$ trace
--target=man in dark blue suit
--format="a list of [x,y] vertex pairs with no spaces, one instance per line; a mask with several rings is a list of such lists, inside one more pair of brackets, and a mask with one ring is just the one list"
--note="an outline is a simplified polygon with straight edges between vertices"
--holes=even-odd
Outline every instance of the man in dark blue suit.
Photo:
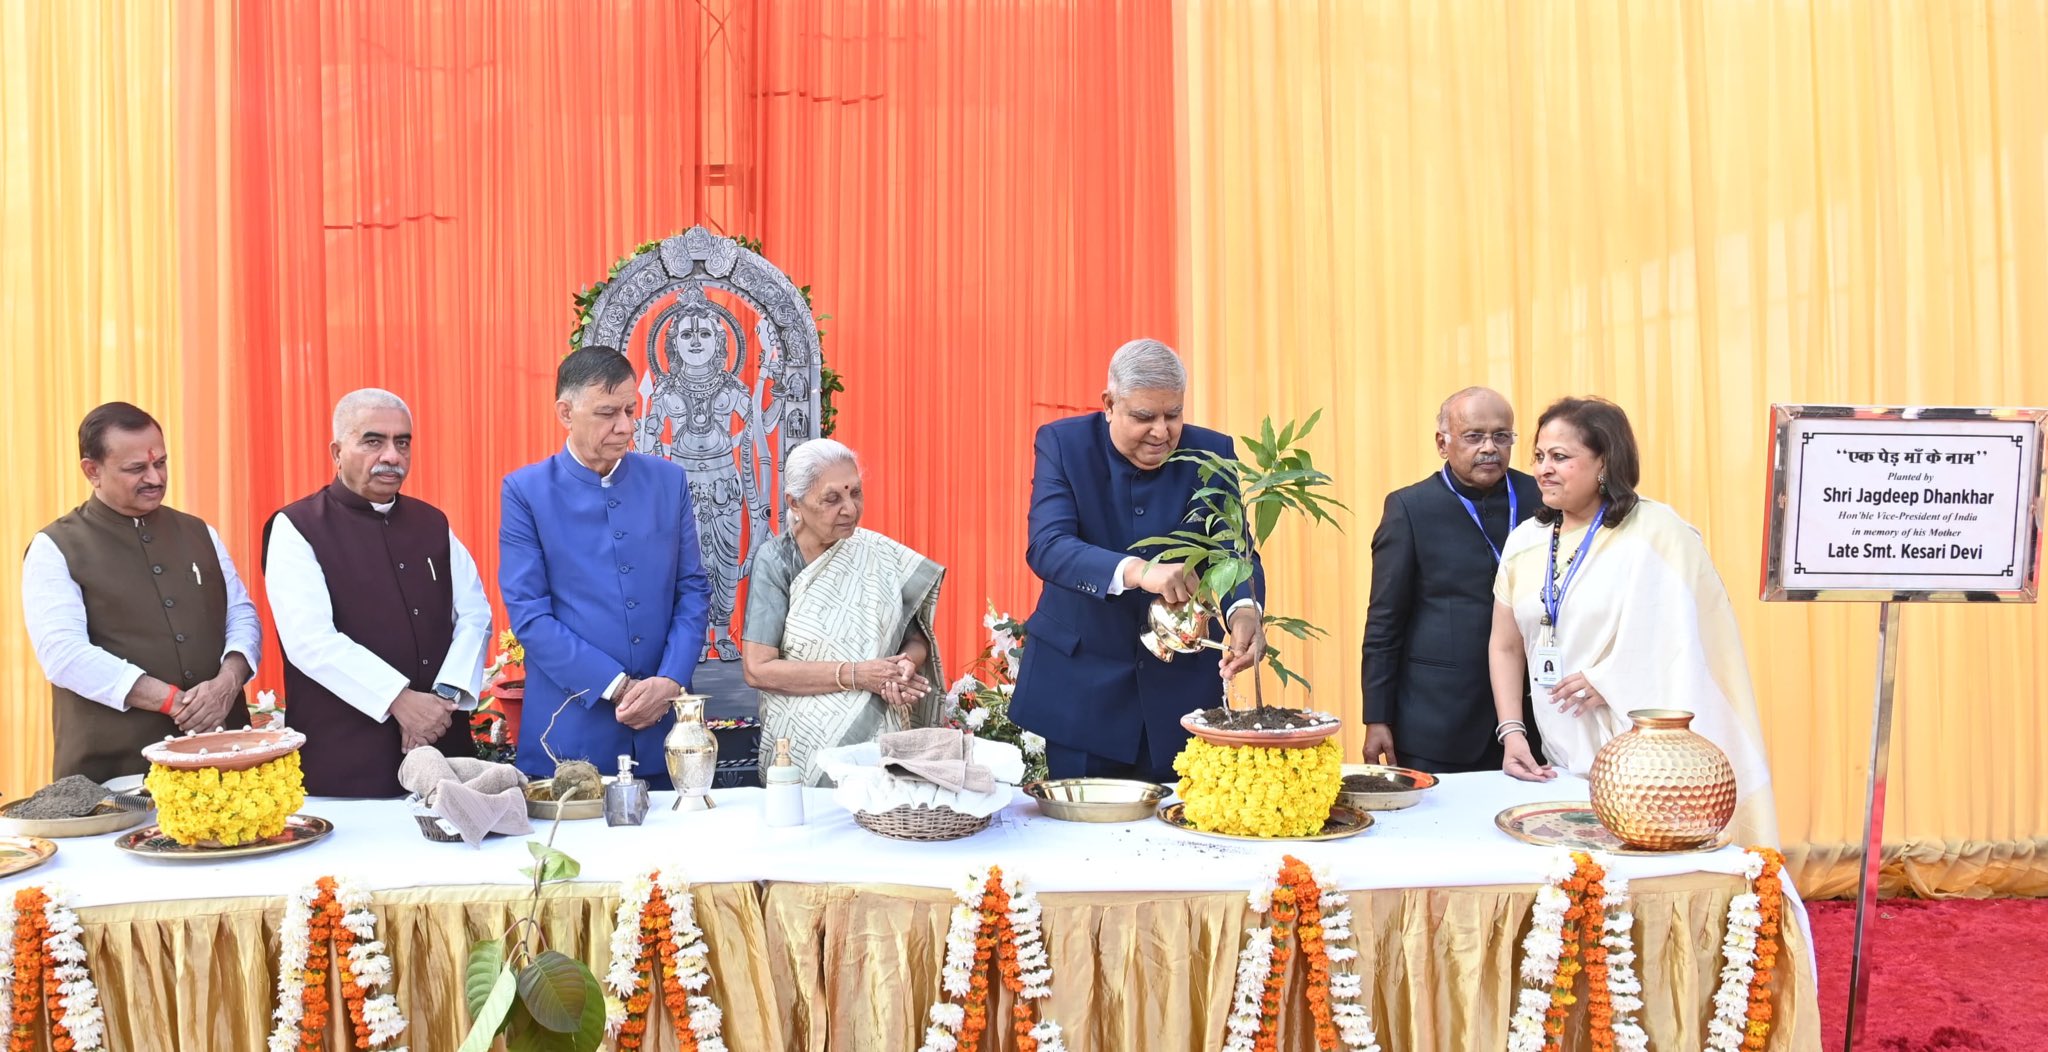
[[1200,481],[1195,463],[1169,459],[1178,447],[1207,450],[1235,459],[1231,438],[1181,421],[1187,374],[1177,355],[1156,339],[1127,342],[1111,359],[1103,410],[1046,424],[1037,431],[1027,561],[1045,586],[1031,619],[1010,715],[1017,723],[1045,737],[1051,777],[1128,777],[1161,782],[1174,780],[1171,763],[1190,737],[1178,721],[1191,711],[1221,704],[1221,680],[1256,665],[1266,650],[1258,598],[1263,592],[1263,569],[1230,598],[1227,658],[1208,648],[1163,663],[1139,643],[1154,598],[1177,604],[1192,596],[1194,582],[1181,563],[1154,565],[1132,547],[1139,539],[1202,526],[1185,521]]
[[[1458,392],[1444,402],[1437,418],[1436,446],[1444,465],[1429,477],[1390,493],[1372,543],[1371,591],[1362,657],[1366,761],[1396,763],[1436,774],[1501,770],[1503,759],[1489,675],[1488,646],[1495,602],[1493,589],[1500,553],[1510,532],[1542,504],[1533,478],[1509,466],[1516,437],[1512,407],[1498,392],[1476,386]],[[1534,742],[1536,722],[1525,698],[1524,730]]]

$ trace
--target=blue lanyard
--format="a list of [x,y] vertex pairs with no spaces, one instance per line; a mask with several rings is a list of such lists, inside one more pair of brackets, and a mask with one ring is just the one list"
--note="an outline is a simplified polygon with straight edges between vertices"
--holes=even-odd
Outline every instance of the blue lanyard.
[[[1486,531],[1478,509],[1474,503],[1458,491],[1452,481],[1446,464],[1439,474],[1443,481],[1471,517],[1498,563],[1503,558],[1499,547],[1495,546]],[[1511,532],[1517,523],[1518,501],[1512,478],[1504,475],[1504,482],[1507,489],[1509,506],[1508,513],[1508,527]]]
[[1553,628],[1557,626],[1565,593],[1576,574],[1583,565],[1594,539],[1604,520],[1607,504],[1603,502],[1587,531],[1561,582],[1557,580],[1557,556],[1560,543],[1562,519],[1553,524],[1548,564],[1541,597],[1546,612],[1541,624]]

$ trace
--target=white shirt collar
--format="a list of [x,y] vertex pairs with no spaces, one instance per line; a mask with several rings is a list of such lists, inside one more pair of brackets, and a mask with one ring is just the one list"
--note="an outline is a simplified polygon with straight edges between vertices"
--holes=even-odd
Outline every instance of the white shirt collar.
[[394,498],[393,501],[381,503],[371,502],[370,506],[379,513],[388,516],[396,503]]
[[[608,487],[612,485],[613,476],[624,462],[623,455],[608,471],[601,476],[601,486]],[[595,473],[595,468],[580,458],[569,444],[565,442],[565,450],[578,464]]]

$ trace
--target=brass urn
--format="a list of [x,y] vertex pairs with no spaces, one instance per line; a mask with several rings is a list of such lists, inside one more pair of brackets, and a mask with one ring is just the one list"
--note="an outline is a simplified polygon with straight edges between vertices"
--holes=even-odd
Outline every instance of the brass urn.
[[1688,728],[1694,714],[1682,710],[1644,709],[1627,713],[1635,727],[1611,740],[1597,753],[1590,770],[1592,808],[1602,824],[1629,845],[1656,850],[1683,850],[1705,845],[1720,835],[1732,819],[1736,808],[1736,784],[1733,768],[1722,749]]
[[706,696],[684,693],[673,700],[676,722],[664,739],[665,760],[677,798],[671,810],[707,810],[715,806],[708,793],[716,774],[718,744],[715,736],[702,720]]

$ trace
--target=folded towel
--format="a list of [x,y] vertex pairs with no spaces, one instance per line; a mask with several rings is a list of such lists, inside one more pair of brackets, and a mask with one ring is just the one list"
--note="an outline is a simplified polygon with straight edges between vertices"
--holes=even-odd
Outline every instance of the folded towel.
[[973,763],[970,757],[971,738],[960,731],[944,728],[922,728],[879,735],[876,740],[882,768],[922,778],[949,790],[982,793],[989,792],[994,786],[994,776],[987,766]]
[[422,746],[409,752],[401,764],[399,778],[401,785],[421,798],[431,809],[454,825],[465,842],[475,847],[490,833],[514,835],[532,832],[523,789],[527,776],[510,765],[492,763],[471,757],[446,757],[431,747]]

